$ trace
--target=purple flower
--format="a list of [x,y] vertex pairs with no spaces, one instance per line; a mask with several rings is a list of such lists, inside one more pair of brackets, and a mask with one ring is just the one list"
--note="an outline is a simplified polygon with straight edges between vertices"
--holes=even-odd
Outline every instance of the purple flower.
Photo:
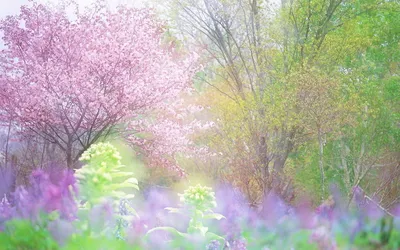
[[75,231],[75,229],[73,225],[70,221],[62,220],[54,220],[56,221],[51,221],[48,226],[48,229],[52,235],[55,240],[62,246],[68,241],[71,236]]
[[232,245],[231,249],[234,250],[247,250],[247,244],[245,239],[237,239],[232,242]]
[[89,224],[92,231],[97,232],[101,232],[103,229],[108,228],[113,228],[115,224],[114,211],[113,207],[112,206],[112,201],[108,201],[101,204],[97,205],[95,205],[89,212]]
[[233,239],[240,236],[241,231],[241,223],[245,222],[250,216],[250,209],[248,205],[247,206],[247,201],[239,191],[230,186],[226,185],[220,185],[216,190],[216,199],[218,205],[214,212],[224,215],[226,219],[218,221],[218,225],[220,226],[220,230],[225,234],[227,239]]
[[11,167],[4,166],[0,166],[0,197],[4,197],[4,195],[8,195],[11,194],[13,188],[15,183],[15,172],[13,168]]
[[284,202],[277,195],[272,192],[270,192],[264,199],[262,204],[262,208],[260,212],[260,216],[264,219],[269,226],[273,226],[277,224],[280,219],[287,214],[288,208]]
[[6,195],[5,194],[0,203],[0,230],[4,229],[3,228],[4,222],[5,222],[11,218],[13,213],[13,208],[12,208],[10,203],[9,203]]
[[17,215],[23,218],[34,219],[37,217],[38,213],[42,211],[50,213],[54,211],[58,211],[61,218],[69,220],[76,218],[77,205],[76,204],[72,193],[76,188],[75,181],[72,175],[68,172],[63,172],[60,177],[57,183],[53,183],[49,177],[49,174],[42,170],[37,170],[32,173],[30,180],[31,180],[29,187],[18,187],[13,196]]
[[332,238],[331,234],[328,228],[324,226],[320,226],[315,229],[314,229],[312,234],[310,238],[310,242],[314,242],[318,244],[319,249],[334,250],[336,249],[336,244]]
[[206,246],[206,250],[219,250],[221,247],[221,243],[219,241],[215,240],[212,241],[208,244]]
[[317,217],[315,213],[313,212],[312,205],[310,201],[305,200],[295,209],[296,211],[296,215],[300,223],[300,226],[306,228],[314,228],[316,225],[317,221]]

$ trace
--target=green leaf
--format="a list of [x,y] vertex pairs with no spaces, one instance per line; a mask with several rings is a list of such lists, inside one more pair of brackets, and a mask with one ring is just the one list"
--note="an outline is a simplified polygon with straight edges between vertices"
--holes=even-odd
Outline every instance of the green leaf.
[[164,209],[169,211],[169,213],[181,213],[181,210],[178,208],[167,207]]
[[208,231],[208,227],[205,227],[201,225],[196,225],[198,226],[189,226],[188,231],[189,234],[193,234],[200,233],[203,237]]
[[207,241],[217,240],[221,242],[222,243],[226,242],[225,241],[225,238],[222,237],[216,234],[211,232],[208,232],[205,234]]
[[217,213],[210,213],[212,214],[207,214],[202,218],[207,219],[214,219],[218,220],[225,219],[227,218],[221,214]]
[[187,238],[188,236],[188,234],[180,232],[176,229],[172,227],[158,227],[151,229],[146,233],[146,237],[150,234],[157,231],[164,231],[169,232],[176,236],[184,238]]

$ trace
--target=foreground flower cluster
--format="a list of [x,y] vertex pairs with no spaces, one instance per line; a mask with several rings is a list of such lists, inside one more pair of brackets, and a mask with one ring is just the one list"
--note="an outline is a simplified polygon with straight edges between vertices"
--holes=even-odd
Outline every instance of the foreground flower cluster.
[[100,143],[94,145],[85,152],[80,159],[87,163],[75,173],[64,171],[55,171],[47,172],[39,169],[32,174],[29,187],[19,187],[11,194],[5,195],[0,204],[0,249],[238,249],[400,249],[400,221],[396,214],[387,214],[373,203],[365,203],[360,190],[355,189],[353,209],[348,209],[348,204],[341,202],[340,195],[333,191],[330,201],[323,204],[315,210],[305,205],[294,207],[287,206],[278,197],[271,194],[266,197],[260,211],[251,208],[235,189],[220,185],[214,193],[211,188],[199,185],[191,186],[179,195],[180,203],[174,205],[172,201],[177,196],[168,191],[152,190],[142,204],[131,195],[138,189],[138,183],[131,173],[124,172],[121,157],[115,147],[108,143]]

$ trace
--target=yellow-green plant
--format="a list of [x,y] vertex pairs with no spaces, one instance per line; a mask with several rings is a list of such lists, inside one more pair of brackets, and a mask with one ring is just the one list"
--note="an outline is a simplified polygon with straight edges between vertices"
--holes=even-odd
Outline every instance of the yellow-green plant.
[[197,240],[197,244],[201,243],[206,244],[214,240],[220,241],[222,243],[226,242],[224,238],[218,235],[208,231],[208,227],[203,224],[206,219],[215,219],[219,220],[226,217],[212,211],[217,205],[215,198],[215,194],[211,188],[199,185],[195,186],[192,186],[185,190],[183,194],[179,194],[181,203],[180,208],[174,208],[168,207],[165,209],[172,213],[176,213],[187,214],[190,218],[189,225],[186,233],[180,232],[176,229],[172,227],[157,227],[148,231],[147,235],[157,230],[167,231],[173,234],[175,237],[171,242],[176,246],[185,246],[190,245],[192,240]]
[[126,172],[121,169],[125,166],[121,164],[121,156],[115,147],[109,143],[98,143],[93,145],[86,151],[81,156],[80,160],[86,162],[86,165],[76,171],[75,175],[79,182],[80,190],[80,196],[91,206],[102,202],[109,198],[116,200],[133,198],[134,194],[128,194],[121,189],[132,188],[138,190],[138,182],[136,178],[130,177],[133,173]]
[[[138,182],[136,178],[131,177],[133,173],[123,171],[124,166],[121,162],[121,156],[115,147],[109,143],[98,143],[93,145],[81,155],[80,161],[86,161],[86,165],[76,171],[75,175],[78,180],[80,189],[80,196],[85,203],[80,211],[86,211],[103,205],[111,201],[111,208],[116,212],[117,222],[115,232],[118,238],[123,238],[123,230],[133,218],[133,216],[137,216],[136,212],[132,207],[128,206],[126,201],[134,197],[132,193],[126,193],[127,189],[134,189],[138,190]],[[90,224],[83,227],[90,230]]]

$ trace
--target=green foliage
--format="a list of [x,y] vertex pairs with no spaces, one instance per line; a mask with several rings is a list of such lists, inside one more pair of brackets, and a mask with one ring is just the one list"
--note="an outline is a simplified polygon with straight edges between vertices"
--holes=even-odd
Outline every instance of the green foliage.
[[[332,14],[328,15],[331,10],[329,5],[338,1],[308,1],[299,0],[288,3],[282,14],[281,25],[287,24],[287,34],[281,34],[281,39],[287,41],[286,56],[291,74],[301,68],[316,68],[336,81],[335,96],[329,103],[324,95],[317,95],[323,98],[312,100],[311,104],[306,102],[299,108],[298,117],[305,122],[300,122],[298,128],[305,128],[304,134],[298,133],[302,146],[295,149],[289,161],[292,165],[287,164],[290,175],[295,179],[297,187],[302,187],[314,194],[321,184],[320,177],[311,171],[318,171],[318,148],[314,138],[307,136],[313,132],[309,127],[314,123],[307,123],[307,114],[314,116],[319,115],[321,105],[325,106],[328,112],[336,111],[335,117],[324,116],[320,121],[324,127],[325,142],[321,156],[326,176],[325,187],[331,182],[336,182],[348,193],[361,179],[368,177],[367,193],[374,193],[379,181],[376,177],[382,170],[373,166],[387,164],[388,155],[399,152],[400,142],[398,125],[400,120],[399,109],[400,105],[399,71],[400,50],[399,37],[400,18],[398,14],[399,6],[397,1],[378,2],[374,0],[362,1],[348,1],[344,4],[339,4]],[[303,89],[312,96],[313,86],[307,86]],[[323,81],[314,86],[318,88],[327,87]],[[295,77],[294,86],[299,87],[300,78]],[[314,76],[310,75],[306,79],[313,81]],[[301,160],[295,157],[301,155]]]
[[138,190],[138,180],[132,177],[126,178],[132,176],[132,173],[122,171],[123,166],[121,163],[121,156],[114,146],[109,143],[98,143],[93,145],[86,151],[82,155],[80,159],[82,161],[87,161],[86,165],[76,171],[75,175],[79,181],[80,187],[80,194],[83,200],[87,201],[91,205],[97,204],[105,200],[105,198],[120,199],[127,199],[132,198],[135,196],[122,191],[120,189],[133,188]]
[[354,245],[359,247],[363,249],[376,249],[377,247],[381,247],[384,249],[398,249],[400,246],[400,238],[398,237],[400,233],[398,228],[395,228],[393,224],[394,222],[392,217],[385,217],[380,219],[376,225],[372,228],[367,227],[359,232],[355,237],[354,241]]
[[[129,223],[137,214],[135,210],[129,206],[125,201],[135,197],[126,191],[132,191],[132,188],[138,190],[138,182],[136,178],[131,177],[132,173],[123,171],[124,166],[121,162],[121,156],[115,147],[109,143],[98,143],[93,145],[86,151],[82,155],[80,160],[88,162],[82,168],[76,171],[75,175],[79,182],[81,199],[85,201],[79,212],[79,217],[82,219],[78,223],[83,233],[92,234],[102,238],[107,236],[111,240],[115,235],[119,238],[124,238],[124,230]],[[86,220],[92,216],[96,216],[95,220]],[[97,225],[92,223],[98,219]],[[115,222],[110,220],[115,218]]]
[[220,220],[226,217],[222,215],[214,212],[211,210],[216,207],[215,195],[211,188],[199,185],[195,186],[192,186],[185,190],[183,194],[179,194],[182,207],[178,208],[165,208],[172,213],[178,213],[185,214],[188,210],[190,218],[189,225],[186,232],[180,232],[176,229],[172,227],[157,227],[148,231],[147,235],[148,235],[156,231],[165,231],[170,233],[174,236],[171,242],[171,246],[182,246],[187,247],[194,244],[194,240],[199,241],[195,244],[203,244],[204,246],[214,240],[220,241],[222,246],[225,240],[225,239],[218,235],[208,231],[208,227],[203,226],[206,219],[213,219]]
[[215,195],[211,188],[207,187],[204,187],[200,185],[196,185],[198,186],[192,186],[185,190],[183,194],[179,194],[181,202],[189,207],[194,210],[202,211],[207,212],[205,211],[210,211],[217,206],[215,199]]
[[395,218],[391,217],[382,217],[373,223],[367,218],[363,218],[363,224],[359,231],[355,235],[348,233],[348,225],[345,226],[340,230],[335,233],[335,238],[337,245],[339,249],[345,249],[352,245],[352,249],[368,249],[366,250],[379,249],[390,250],[399,249],[400,245],[400,232],[398,226],[394,225],[399,222],[394,222]]
[[131,250],[140,249],[140,248],[130,245],[125,241],[120,240],[115,238],[95,237],[91,236],[91,235],[87,233],[85,234],[77,234],[73,235],[66,246],[61,249],[68,250],[74,250],[78,249],[85,250],[93,250],[91,249],[106,250],[112,249]]
[[[245,228],[242,234],[247,243],[247,250],[266,249],[285,249],[308,250],[314,250],[318,249],[317,244],[310,241],[310,237],[312,233],[311,230],[305,229],[299,229],[292,231],[289,224],[285,223],[282,225],[276,225],[276,227],[268,229],[262,226],[258,227],[249,228]],[[286,237],[282,239],[281,235],[286,235]]]
[[[302,193],[313,200],[317,204],[318,204],[322,195],[322,191],[320,179],[320,174],[318,170],[318,159],[317,146],[312,147],[308,146],[306,147],[300,147],[296,154],[292,154],[289,159],[285,171],[286,174],[293,177],[294,186],[299,194]],[[303,197],[301,195],[296,202],[303,202]]]
[[52,250],[59,249],[57,242],[53,239],[51,234],[46,228],[32,223],[30,220],[14,219],[7,222],[4,232],[0,232],[0,248],[4,250],[30,250],[34,249],[41,250]]

